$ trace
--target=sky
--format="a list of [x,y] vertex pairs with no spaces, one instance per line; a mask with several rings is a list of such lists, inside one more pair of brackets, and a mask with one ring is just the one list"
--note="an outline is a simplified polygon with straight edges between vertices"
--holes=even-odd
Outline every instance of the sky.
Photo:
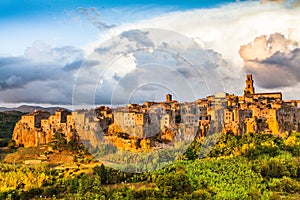
[[[0,55],[7,54],[18,55],[23,53],[25,48],[29,47],[35,40],[44,40],[54,45],[84,45],[85,43],[94,41],[97,37],[99,30],[85,15],[90,14],[99,21],[100,20],[109,25],[119,25],[125,23],[137,21],[143,19],[149,18],[173,11],[181,11],[185,10],[217,6],[225,3],[235,1],[205,1],[193,0],[187,1],[171,0],[161,1],[147,0],[137,1],[127,0],[123,1],[113,0],[107,1],[91,0],[87,1],[77,0],[67,0],[63,1],[59,0],[2,0],[0,3],[0,24],[2,28],[2,35],[7,36],[1,38],[1,44]],[[95,10],[88,12],[80,12],[81,9],[86,9],[94,8]],[[11,33],[22,33],[23,38],[18,34]]]
[[140,103],[147,100],[160,101],[164,99],[165,93],[171,93],[179,101],[192,101],[222,91],[239,95],[243,94],[245,74],[250,73],[254,76],[256,91],[261,92],[282,91],[284,99],[300,99],[300,53],[299,44],[300,40],[299,1],[231,1],[167,0],[163,1],[145,0],[136,1],[128,0],[120,1],[114,0],[106,1],[92,0],[88,1],[70,0],[1,0],[0,7],[0,106],[25,104],[70,105],[113,104]]

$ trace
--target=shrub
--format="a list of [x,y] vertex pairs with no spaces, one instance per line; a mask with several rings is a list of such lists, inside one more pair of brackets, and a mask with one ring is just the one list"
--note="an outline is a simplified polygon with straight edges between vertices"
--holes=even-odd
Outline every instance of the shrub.
[[180,173],[168,174],[159,176],[157,180],[156,179],[156,183],[158,187],[162,192],[162,196],[164,197],[168,197],[179,196],[183,194],[184,193],[188,193],[192,192],[192,187],[190,183],[190,181],[188,177],[185,173],[179,172]]

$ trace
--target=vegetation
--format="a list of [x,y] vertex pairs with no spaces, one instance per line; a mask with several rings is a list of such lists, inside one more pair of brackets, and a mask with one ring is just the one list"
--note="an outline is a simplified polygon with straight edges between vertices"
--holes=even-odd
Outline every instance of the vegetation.
[[3,144],[1,141],[3,141],[2,138],[9,138],[9,140],[12,136],[13,130],[15,125],[21,118],[21,117],[24,113],[19,112],[15,111],[12,111],[8,112],[0,112],[0,144],[0,148]]
[[[130,173],[106,167],[102,164],[95,166],[92,171],[85,173],[75,173],[77,169],[65,169],[51,168],[43,165],[38,167],[21,165],[0,164],[0,199],[30,199],[34,198],[73,199],[300,199],[300,159],[299,155],[300,143],[300,135],[296,133],[291,133],[284,137],[276,137],[264,134],[247,134],[242,136],[222,135],[218,137],[214,135],[207,139],[199,139],[192,143],[183,155],[179,156],[176,161],[161,169],[144,173]],[[215,144],[211,151],[207,151],[209,144]],[[56,139],[57,147],[61,145]],[[167,157],[167,151],[163,155]],[[63,142],[67,147],[68,143]]]
[[62,151],[65,150],[71,151],[72,153],[77,154],[87,153],[87,151],[82,143],[79,142],[79,137],[77,132],[74,132],[69,141],[67,141],[65,134],[60,130],[59,130],[55,132],[51,141],[49,144],[54,150]]

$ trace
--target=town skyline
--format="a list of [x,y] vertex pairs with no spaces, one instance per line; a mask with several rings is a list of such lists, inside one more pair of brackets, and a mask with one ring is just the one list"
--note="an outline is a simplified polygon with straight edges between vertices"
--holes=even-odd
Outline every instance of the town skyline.
[[166,94],[165,100],[160,102],[147,101],[142,104],[129,104],[125,106],[117,107],[111,107],[101,106],[88,110],[76,110],[71,112],[65,109],[58,109],[52,114],[49,112],[41,110],[36,110],[23,116],[20,121],[16,124],[13,135],[14,140],[18,146],[31,147],[50,143],[57,132],[61,132],[66,137],[68,141],[75,135],[89,148],[95,149],[98,146],[108,142],[114,145],[118,148],[129,150],[142,149],[146,150],[154,147],[158,147],[168,143],[189,142],[200,137],[206,137],[218,133],[222,133],[240,136],[249,133],[261,133],[272,134],[276,136],[281,136],[292,131],[300,132],[300,100],[282,100],[282,92],[269,92],[259,93],[255,91],[254,80],[251,74],[247,74],[245,78],[244,94],[239,96],[222,92],[191,102],[181,102],[174,100],[171,94]]

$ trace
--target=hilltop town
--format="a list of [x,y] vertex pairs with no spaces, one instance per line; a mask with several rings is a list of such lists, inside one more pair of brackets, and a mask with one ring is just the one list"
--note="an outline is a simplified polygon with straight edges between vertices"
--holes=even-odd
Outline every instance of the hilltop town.
[[49,112],[38,110],[23,116],[21,120],[16,124],[13,135],[13,138],[18,146],[31,147],[50,143],[54,134],[58,131],[64,134],[69,141],[76,134],[81,142],[88,146],[95,147],[104,141],[112,144],[118,148],[130,150],[156,148],[167,144],[171,145],[179,141],[191,141],[198,137],[204,137],[219,132],[236,135],[242,135],[250,132],[255,133],[281,135],[294,130],[299,132],[300,126],[300,100],[282,100],[282,92],[268,93],[255,93],[253,76],[250,74],[246,76],[246,84],[243,96],[238,96],[221,92],[193,102],[180,102],[173,100],[171,94],[167,94],[165,102],[146,102],[142,105],[136,104],[130,104],[124,107],[110,108],[105,106],[101,106],[91,110],[79,110],[71,112],[64,109],[59,109],[51,116]]

